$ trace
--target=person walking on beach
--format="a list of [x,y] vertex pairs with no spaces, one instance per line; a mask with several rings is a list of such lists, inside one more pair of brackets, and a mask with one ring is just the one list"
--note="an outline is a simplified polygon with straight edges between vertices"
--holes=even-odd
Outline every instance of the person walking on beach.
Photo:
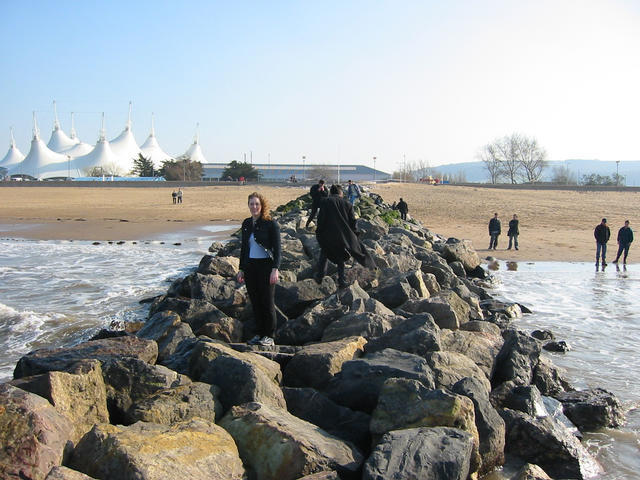
[[319,285],[326,273],[328,260],[336,264],[338,268],[338,288],[344,288],[348,285],[345,278],[345,261],[352,257],[359,263],[368,268],[375,268],[375,263],[363,244],[359,240],[357,234],[356,221],[351,203],[343,198],[343,191],[340,185],[331,185],[330,196],[322,201],[319,212],[316,233],[316,237],[321,249],[317,269],[314,279]]
[[267,346],[274,345],[274,334],[276,326],[276,313],[274,300],[275,286],[279,279],[279,269],[281,258],[281,242],[279,225],[270,217],[267,200],[260,193],[254,192],[248,196],[248,205],[251,216],[243,221],[241,229],[242,235],[240,262],[237,280],[240,284],[245,283],[252,307],[256,324],[257,335],[246,343]]
[[402,196],[396,206],[396,208],[400,213],[401,219],[407,221],[408,205],[402,198]]
[[352,206],[353,205],[354,205],[356,201],[361,195],[360,188],[356,183],[352,182],[352,180],[348,180],[347,191],[347,197]]
[[173,204],[176,204],[177,202],[177,193],[175,190],[172,192],[172,196]]
[[310,224],[314,219],[320,206],[321,201],[325,198],[328,197],[329,193],[324,180],[320,179],[317,184],[313,185],[310,190],[310,194],[312,199],[312,208],[311,213],[306,223],[305,229],[306,228],[308,229]]
[[599,263],[600,257],[601,257],[603,267],[607,265],[606,261],[606,257],[607,243],[610,237],[610,230],[607,224],[607,219],[603,218],[600,224],[597,225],[594,230],[594,235],[596,242],[596,267]]
[[512,242],[515,250],[519,250],[518,246],[519,226],[519,222],[518,218],[516,214],[514,214],[512,220],[509,221],[509,229],[507,234],[509,238],[508,250],[511,250],[512,246]]
[[498,213],[494,213],[494,216],[489,222],[488,228],[490,237],[490,241],[489,250],[497,248],[498,242],[498,238],[501,233],[501,223],[498,217]]
[[180,204],[182,203],[183,193],[181,189],[181,187],[180,186],[177,192],[177,203]]
[[619,245],[617,253],[616,258],[612,263],[617,264],[621,255],[624,251],[623,264],[627,265],[626,264],[630,245],[633,241],[633,232],[629,225],[630,225],[629,220],[626,220],[623,227],[620,228],[618,232],[617,239],[618,245]]

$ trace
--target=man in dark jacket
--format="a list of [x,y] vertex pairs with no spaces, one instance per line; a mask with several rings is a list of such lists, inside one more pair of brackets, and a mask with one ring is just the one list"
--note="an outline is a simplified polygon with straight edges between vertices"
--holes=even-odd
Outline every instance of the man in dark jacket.
[[603,267],[607,265],[605,258],[606,258],[607,243],[610,237],[610,230],[607,224],[606,218],[603,218],[600,224],[597,225],[594,230],[594,236],[596,240],[596,267],[599,263],[600,255],[602,259],[602,265]]
[[633,241],[633,232],[629,225],[630,224],[629,220],[626,220],[623,227],[619,229],[617,237],[617,241],[619,246],[616,258],[612,263],[617,264],[621,255],[624,252],[623,262],[626,266],[628,253],[630,245]]
[[396,208],[400,213],[400,215],[402,220],[406,220],[407,218],[408,208],[408,204],[404,201],[402,197],[401,196],[400,200],[396,206]]
[[310,224],[314,219],[319,208],[321,201],[329,195],[328,189],[326,188],[324,179],[320,179],[318,183],[312,186],[310,190],[310,194],[312,199],[312,210],[310,215],[306,223],[305,228],[308,228]]
[[331,195],[322,201],[319,212],[316,233],[316,237],[321,248],[317,271],[314,278],[317,283],[321,283],[326,273],[328,259],[338,266],[338,285],[341,289],[347,286],[345,275],[345,262],[351,256],[359,263],[366,267],[371,268],[375,267],[373,260],[357,236],[356,221],[351,203],[343,198],[342,188],[338,185],[332,185],[331,190]]
[[494,217],[490,221],[488,227],[490,237],[490,241],[489,250],[493,249],[495,250],[497,246],[498,242],[498,237],[501,233],[501,223],[498,217],[498,213],[494,213]]
[[514,214],[512,220],[509,221],[509,229],[507,234],[509,238],[508,250],[511,250],[513,244],[516,250],[518,250],[519,222],[517,215],[518,214]]

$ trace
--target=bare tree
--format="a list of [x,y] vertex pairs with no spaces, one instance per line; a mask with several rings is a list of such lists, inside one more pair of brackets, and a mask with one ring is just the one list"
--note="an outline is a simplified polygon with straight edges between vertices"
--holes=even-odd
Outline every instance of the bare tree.
[[501,160],[497,151],[493,144],[488,144],[483,147],[478,156],[483,163],[489,175],[490,182],[495,185],[501,179],[503,172]]
[[522,168],[522,171],[527,182],[536,182],[540,180],[543,170],[547,167],[546,155],[546,151],[540,146],[535,138],[528,138],[520,134],[514,133],[511,137],[511,141],[512,151],[516,160]]

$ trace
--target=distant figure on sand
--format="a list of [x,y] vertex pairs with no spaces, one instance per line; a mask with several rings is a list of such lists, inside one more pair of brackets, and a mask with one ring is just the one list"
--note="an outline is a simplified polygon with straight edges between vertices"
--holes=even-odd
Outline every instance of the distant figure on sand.
[[601,257],[603,267],[607,265],[606,261],[606,257],[607,243],[610,237],[610,230],[607,224],[607,219],[603,218],[600,224],[597,225],[594,230],[594,235],[596,242],[596,267],[599,263],[600,257]]
[[310,224],[314,219],[320,206],[321,201],[325,198],[328,197],[329,193],[324,180],[320,179],[318,183],[312,186],[310,190],[310,194],[312,199],[312,210],[310,215],[306,223],[305,228],[309,228]]
[[519,226],[519,222],[518,218],[516,214],[514,214],[512,220],[509,221],[509,229],[507,234],[509,238],[508,250],[511,250],[512,246],[512,242],[515,250],[519,250],[518,246]]
[[407,218],[408,208],[408,204],[404,201],[402,196],[396,206],[397,210],[401,213],[400,214],[402,220],[406,220]]
[[619,246],[616,258],[612,263],[617,264],[621,255],[624,251],[623,264],[627,265],[626,264],[630,245],[633,241],[633,232],[629,225],[630,225],[629,220],[626,220],[623,227],[619,229],[617,237],[617,241]]
[[350,180],[348,180],[347,189],[347,197],[352,206],[353,205],[354,205],[356,201],[361,195],[360,187],[355,183]]
[[369,268],[375,268],[375,264],[372,258],[358,238],[357,234],[356,221],[351,203],[344,199],[342,188],[338,185],[332,185],[329,198],[322,200],[319,212],[316,233],[316,237],[321,248],[316,274],[314,276],[315,281],[320,284],[326,273],[328,259],[338,266],[338,288],[343,288],[347,286],[345,275],[345,262],[351,256],[360,264]]
[[172,192],[172,196],[173,204],[176,204],[177,202],[177,193],[175,190]]
[[274,300],[275,286],[279,279],[279,269],[281,258],[281,242],[279,225],[270,217],[267,201],[261,194],[254,192],[248,196],[248,204],[251,216],[243,221],[241,249],[239,271],[237,278],[238,283],[245,283],[252,307],[256,324],[257,335],[247,342],[253,345],[257,344],[266,346],[274,345],[274,333],[276,326],[276,313]]
[[489,222],[488,228],[490,237],[490,241],[489,250],[497,248],[498,242],[498,238],[501,233],[501,223],[498,217],[498,213],[494,213],[494,216]]
[[180,186],[177,192],[177,203],[180,204],[182,203],[183,193],[181,189],[181,187]]

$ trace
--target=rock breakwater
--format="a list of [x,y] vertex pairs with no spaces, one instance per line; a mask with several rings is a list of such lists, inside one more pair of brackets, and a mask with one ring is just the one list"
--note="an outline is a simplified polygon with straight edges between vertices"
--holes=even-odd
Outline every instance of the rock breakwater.
[[518,456],[524,463],[520,479],[536,471],[539,478],[590,478],[600,469],[580,442],[580,432],[622,423],[621,405],[611,393],[597,389],[578,392],[542,352],[545,342],[517,329],[523,307],[495,300],[486,292],[491,283],[470,243],[441,237],[416,223],[401,221],[393,210],[365,195],[356,208],[361,239],[371,252],[378,269],[366,269],[356,264],[347,269],[348,288],[339,289],[330,275],[319,285],[311,278],[319,250],[314,234],[304,228],[309,200],[305,195],[273,212],[281,227],[283,248],[282,281],[277,287],[278,324],[275,347],[249,346],[242,342],[255,334],[245,288],[235,284],[240,244],[237,238],[213,245],[194,272],[172,284],[166,294],[153,300],[147,322],[134,333],[110,332],[73,347],[33,351],[17,363],[13,381],[0,385],[0,474],[1,478],[66,479],[92,478],[291,479],[305,478],[380,479],[427,478],[457,479],[476,478],[502,465],[507,457]]

